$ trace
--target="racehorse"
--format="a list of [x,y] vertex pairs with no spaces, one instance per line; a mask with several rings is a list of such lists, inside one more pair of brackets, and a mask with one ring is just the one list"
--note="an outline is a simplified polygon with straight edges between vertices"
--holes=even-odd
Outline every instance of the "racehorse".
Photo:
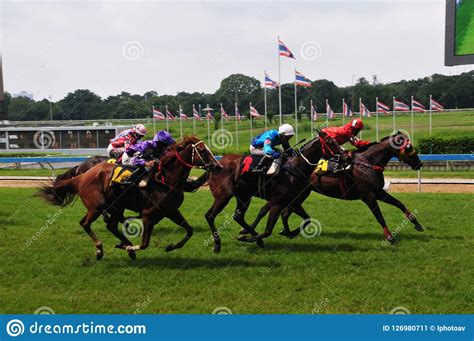
[[[284,230],[279,233],[290,238],[296,237],[303,230],[304,226],[291,231],[288,224],[288,218],[293,212],[297,213],[301,210],[300,206],[312,191],[331,197],[346,200],[362,200],[370,209],[381,226],[386,239],[394,244],[396,240],[388,229],[381,211],[377,202],[379,200],[396,207],[401,210],[418,231],[424,230],[415,217],[402,203],[384,190],[384,181],[383,170],[391,158],[396,157],[417,171],[422,165],[417,153],[407,136],[399,131],[392,135],[384,138],[378,143],[372,143],[352,153],[353,163],[352,173],[347,175],[342,174],[338,176],[312,174],[310,181],[311,186],[299,197],[300,201],[294,203],[282,212],[282,218]],[[251,228],[255,228],[259,222],[272,207],[268,202],[260,211]]]
[[[283,209],[307,189],[309,178],[313,172],[318,161],[323,156],[327,156],[338,147],[333,140],[325,140],[326,134],[321,132],[307,142],[297,150],[294,157],[288,157],[278,173],[271,177],[264,178],[259,173],[249,172],[242,174],[241,165],[242,161],[245,156],[233,154],[224,155],[220,161],[223,168],[219,173],[206,173],[195,181],[197,187],[207,181],[214,198],[214,203],[205,216],[211,230],[214,240],[214,253],[220,252],[221,246],[221,241],[215,225],[215,218],[227,205],[232,197],[236,196],[237,204],[236,209],[232,217],[246,232],[251,234],[260,247],[264,245],[262,239],[270,236],[275,224]],[[267,200],[272,204],[265,232],[259,235],[247,224],[244,217],[253,196],[259,197]],[[308,215],[300,205],[298,213],[304,215]],[[242,241],[250,241],[244,234],[238,239]],[[260,187],[263,178],[264,185]]]
[[[183,192],[191,168],[200,167],[212,172],[220,170],[221,166],[207,146],[195,136],[185,137],[181,143],[170,146],[152,169],[147,187],[143,188],[133,185],[123,188],[119,186],[110,186],[110,181],[115,165],[107,163],[100,163],[81,175],[42,188],[39,193],[48,203],[65,206],[71,203],[77,194],[88,211],[79,223],[92,239],[96,249],[95,255],[99,261],[104,255],[102,243],[91,229],[91,225],[103,212],[107,212],[110,217],[107,227],[121,242],[115,247],[127,250],[131,258],[136,258],[135,251],[145,249],[149,246],[151,234],[155,225],[164,218],[168,218],[172,221],[186,230],[186,236],[177,243],[168,245],[166,251],[168,252],[181,247],[191,238],[193,231],[179,210],[184,198]],[[123,218],[124,209],[129,209],[140,213],[143,218],[143,231],[141,244],[134,246],[118,228],[118,224]]]
[[110,157],[102,156],[92,156],[87,159],[79,164],[71,168],[64,173],[59,175],[55,178],[55,182],[64,181],[62,180],[70,179],[87,171],[91,168],[100,163],[107,161]]

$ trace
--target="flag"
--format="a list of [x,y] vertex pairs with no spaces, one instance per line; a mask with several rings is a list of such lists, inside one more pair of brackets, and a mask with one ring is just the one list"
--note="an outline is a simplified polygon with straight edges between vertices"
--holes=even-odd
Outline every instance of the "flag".
[[268,89],[274,89],[278,87],[279,85],[278,83],[270,78],[266,72],[265,73],[265,82],[264,87]]
[[286,57],[295,59],[294,55],[293,54],[284,43],[280,40],[278,40],[279,48],[279,54],[280,56],[284,56]]
[[207,115],[206,113],[206,118],[209,120],[214,120],[214,119],[213,115],[211,111],[208,111]]
[[163,113],[156,109],[153,109],[153,118],[155,119],[162,120],[166,119],[165,115]]
[[311,106],[311,120],[313,121],[317,121],[317,112],[315,106],[313,106],[315,105]]
[[343,114],[344,116],[348,116],[352,117],[353,115],[352,111],[349,107],[345,101],[343,103]]
[[431,110],[438,111],[442,111],[444,110],[444,106],[443,106],[438,102],[432,99],[431,98],[430,105]]
[[221,115],[221,118],[226,120],[227,121],[229,120],[229,116],[228,115],[222,106],[221,107],[220,111]]
[[300,86],[307,87],[311,87],[311,81],[302,74],[299,72],[295,70],[295,84]]
[[328,103],[326,107],[327,117],[332,119],[334,117],[334,113],[329,104]]
[[235,108],[235,114],[238,121],[241,121],[244,116],[242,115],[241,114],[237,106]]
[[412,100],[412,109],[413,111],[422,112],[426,112],[426,108],[422,104],[415,100]]
[[370,112],[366,106],[361,102],[360,107],[360,115],[365,117],[369,117],[371,116]]
[[404,103],[405,102],[400,101],[395,99],[394,102],[394,111],[409,111],[410,109],[409,105]]
[[252,106],[250,108],[250,116],[253,117],[257,118],[261,116],[258,112],[257,109]]
[[379,101],[377,103],[377,111],[380,112],[388,114],[390,113],[390,107]]
[[166,118],[173,120],[175,119],[175,116],[168,110],[166,110]]
[[181,108],[180,111],[180,119],[184,119],[187,120],[188,118],[187,116]]
[[201,120],[201,117],[198,111],[194,108],[193,109],[193,115],[194,119],[199,120]]

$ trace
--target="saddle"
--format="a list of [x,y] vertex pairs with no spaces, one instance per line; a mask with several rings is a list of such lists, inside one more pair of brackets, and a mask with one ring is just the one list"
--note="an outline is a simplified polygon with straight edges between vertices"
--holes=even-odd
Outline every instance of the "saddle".
[[240,174],[243,175],[247,173],[255,173],[266,174],[272,162],[272,159],[268,157],[259,155],[254,155],[244,154],[241,160],[240,167]]
[[338,156],[340,155],[335,155],[334,157],[327,160],[322,158],[318,163],[315,172],[318,175],[337,176],[342,173],[349,174],[351,173],[353,162],[352,163],[351,153],[347,153],[348,158],[349,162],[345,162]]
[[110,182],[110,186],[117,185],[129,185],[135,183],[141,179],[145,173],[145,170],[134,167],[122,165],[117,163],[113,170],[112,175]]

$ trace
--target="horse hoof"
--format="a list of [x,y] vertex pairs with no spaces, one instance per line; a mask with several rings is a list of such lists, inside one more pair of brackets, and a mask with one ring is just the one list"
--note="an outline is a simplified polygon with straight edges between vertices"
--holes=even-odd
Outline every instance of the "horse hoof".
[[247,242],[248,240],[246,235],[239,235],[241,236],[237,237],[237,240],[243,242]]
[[290,231],[288,230],[281,230],[279,233],[279,235],[285,236],[289,236],[290,235]]
[[136,254],[135,251],[128,251],[128,256],[133,260],[137,259],[136,258]]
[[240,235],[244,235],[248,234],[247,230],[246,230],[242,228],[239,232]]
[[116,247],[114,248],[123,249],[125,248],[122,242],[118,243],[114,246]]
[[386,239],[393,245],[396,245],[398,242],[399,241],[392,236]]
[[102,253],[104,252],[97,251],[96,254],[96,258],[97,260],[101,260],[102,259],[104,254]]
[[256,243],[260,248],[264,248],[264,244],[263,240],[259,239],[261,240],[257,240]]
[[420,232],[423,232],[424,230],[424,229],[420,224],[419,226],[415,226],[415,229]]
[[165,250],[167,252],[173,251],[174,250],[174,246],[175,245],[171,244],[167,246]]
[[215,254],[219,254],[220,250],[221,250],[221,246],[219,245],[215,245],[213,249],[213,251]]

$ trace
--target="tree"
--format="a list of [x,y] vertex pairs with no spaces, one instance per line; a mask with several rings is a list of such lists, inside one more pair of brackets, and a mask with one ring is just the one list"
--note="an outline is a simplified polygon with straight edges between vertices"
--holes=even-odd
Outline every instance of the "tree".
[[261,86],[259,81],[253,77],[251,77],[241,74],[233,74],[222,80],[219,88],[216,92],[214,97],[215,103],[219,105],[222,103],[225,109],[229,111],[233,111],[234,103],[238,103],[239,107],[243,107],[247,105],[256,98],[260,98],[261,90]]

